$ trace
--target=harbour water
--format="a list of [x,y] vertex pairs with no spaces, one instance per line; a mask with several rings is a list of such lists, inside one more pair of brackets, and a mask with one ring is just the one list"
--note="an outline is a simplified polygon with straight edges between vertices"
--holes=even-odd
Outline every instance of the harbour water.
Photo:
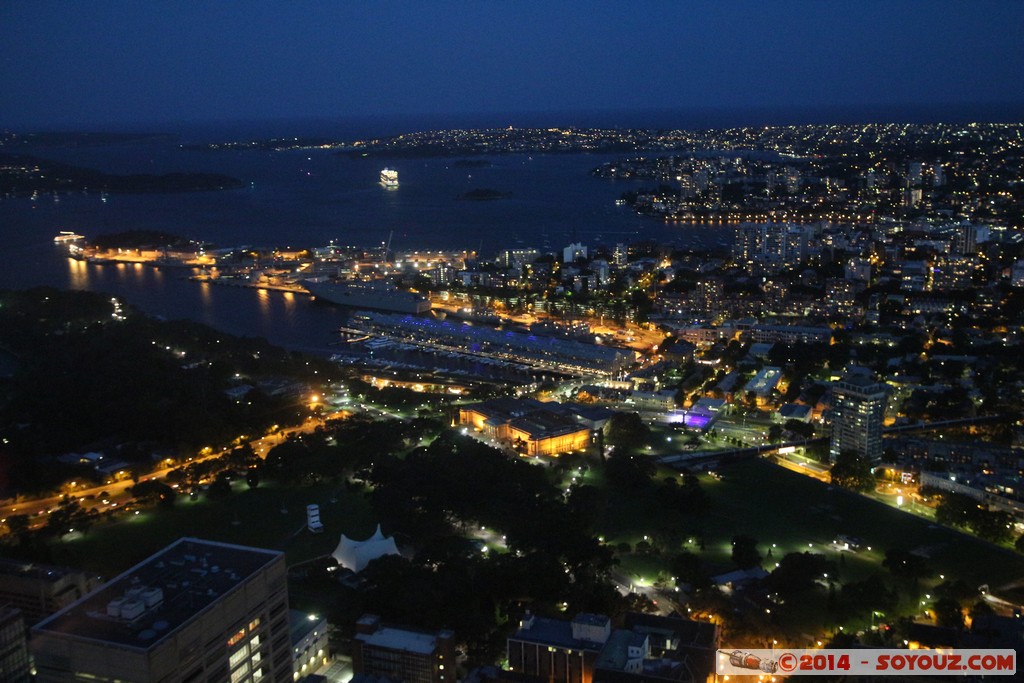
[[[192,318],[234,334],[262,337],[294,349],[328,352],[343,314],[337,309],[296,294],[221,287],[187,281],[188,271],[127,265],[95,265],[72,260],[52,238],[62,229],[88,236],[131,230],[160,230],[225,246],[323,246],[333,239],[337,244],[378,245],[391,236],[392,251],[469,248],[487,257],[506,247],[562,248],[574,238],[592,245],[650,239],[682,245],[713,244],[732,238],[728,228],[672,226],[638,216],[613,202],[623,191],[638,186],[635,181],[607,181],[588,176],[589,170],[611,157],[590,154],[493,156],[490,167],[459,168],[449,159],[352,159],[324,150],[293,152],[184,150],[175,142],[163,141],[95,147],[30,149],[17,151],[113,173],[160,173],[190,171],[226,173],[244,180],[247,186],[238,190],[173,194],[105,195],[81,194],[0,200],[0,288],[17,289],[41,285],[101,291],[115,295],[151,314],[171,319]],[[510,196],[496,201],[460,201],[457,196],[474,188],[492,188]],[[378,183],[384,163],[400,171],[401,187],[388,191]],[[247,139],[244,131],[228,139]]]

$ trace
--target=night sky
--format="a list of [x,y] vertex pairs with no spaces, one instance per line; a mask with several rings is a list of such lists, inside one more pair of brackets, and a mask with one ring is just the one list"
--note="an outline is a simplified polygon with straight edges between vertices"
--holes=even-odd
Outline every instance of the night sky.
[[146,0],[79,2],[1,0],[0,5],[0,126],[26,128],[133,123],[423,114],[505,113],[558,110],[858,106],[1024,102],[1024,2],[944,1],[668,2],[402,2],[398,0],[317,2],[199,2]]

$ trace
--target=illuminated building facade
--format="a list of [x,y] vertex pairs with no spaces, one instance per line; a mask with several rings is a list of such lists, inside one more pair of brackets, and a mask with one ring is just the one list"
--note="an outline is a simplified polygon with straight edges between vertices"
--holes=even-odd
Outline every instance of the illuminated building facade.
[[593,676],[593,665],[612,632],[610,619],[604,615],[579,614],[570,622],[539,617],[528,612],[520,622],[520,629],[507,640],[508,667],[511,671],[536,677],[548,683],[591,683]]
[[586,448],[590,445],[593,431],[602,428],[610,415],[594,415],[598,409],[553,403],[545,403],[531,399],[494,399],[482,403],[465,406],[460,409],[460,424],[471,426],[477,431],[508,444],[525,455],[554,455]]
[[330,658],[328,631],[328,625],[325,618],[295,610],[289,610],[290,645],[292,653],[293,669],[293,679],[298,680],[307,675],[314,672],[322,666],[329,664]]
[[31,644],[39,683],[82,681],[131,681],[135,683],[285,683],[294,680],[288,617],[287,570],[282,552],[183,538],[152,556],[32,628]]
[[851,372],[833,386],[832,429],[830,448],[830,461],[835,462],[838,455],[845,450],[854,451],[872,465],[879,463],[882,456],[882,431],[886,402],[888,393],[886,385],[875,381],[867,371]]
[[382,624],[377,615],[364,615],[357,621],[353,653],[353,670],[356,675],[368,674],[406,683],[449,683],[456,680],[455,634],[448,629],[433,633],[421,632]]
[[[582,613],[570,621],[538,617],[528,612],[520,623],[520,627],[507,641],[508,670],[523,681],[531,680],[552,683],[650,683],[660,681],[679,683],[702,683],[714,679],[715,653],[720,644],[720,631],[716,625],[682,618],[633,613],[626,613],[623,628],[613,629],[608,616]],[[498,680],[517,680],[508,675]]]

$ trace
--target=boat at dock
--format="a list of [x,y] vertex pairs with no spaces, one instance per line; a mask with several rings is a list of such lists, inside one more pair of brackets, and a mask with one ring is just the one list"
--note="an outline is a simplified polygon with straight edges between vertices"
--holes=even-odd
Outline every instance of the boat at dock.
[[325,278],[312,278],[300,281],[301,285],[315,297],[334,304],[351,308],[420,314],[428,312],[431,308],[429,300],[418,293],[401,290],[389,283],[381,281],[362,282],[356,281],[338,281]]

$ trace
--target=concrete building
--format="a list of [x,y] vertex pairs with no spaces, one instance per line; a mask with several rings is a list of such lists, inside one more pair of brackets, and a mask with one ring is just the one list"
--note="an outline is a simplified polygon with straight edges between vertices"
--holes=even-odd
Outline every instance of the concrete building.
[[316,671],[321,667],[329,664],[330,660],[328,633],[328,625],[325,618],[295,610],[289,610],[288,618],[293,667],[293,679],[298,680]]
[[29,683],[31,670],[26,638],[26,630],[21,611],[16,608],[4,606],[0,608],[0,681],[7,683]]
[[772,393],[778,386],[783,377],[783,373],[781,368],[773,366],[766,366],[759,370],[755,375],[744,387],[744,392],[749,395],[753,395],[758,406],[763,406],[772,403]]
[[702,683],[714,675],[715,651],[720,644],[720,632],[715,625],[682,618],[630,613],[625,616],[623,629],[612,629],[610,620],[605,615],[579,614],[571,622],[537,617],[528,613],[520,623],[520,628],[508,641],[508,664],[510,671],[530,680],[551,683],[645,683],[649,681],[672,681],[676,683]]
[[357,621],[353,655],[353,669],[356,675],[367,674],[405,683],[453,683],[456,679],[455,633],[447,629],[433,633],[423,632],[383,624],[377,615],[364,615]]
[[579,259],[584,259],[585,261],[588,257],[588,247],[579,242],[573,243],[563,249],[563,263],[572,263]]
[[849,373],[832,387],[832,430],[830,446],[830,461],[834,462],[843,450],[852,450],[873,465],[880,462],[882,454],[882,430],[888,389],[885,384],[875,381],[868,371],[861,370]]
[[520,622],[520,628],[507,641],[508,666],[511,671],[536,677],[549,683],[593,683],[593,665],[612,632],[610,619],[604,615],[579,614],[570,622],[539,617],[528,612]]
[[0,603],[20,609],[27,626],[32,625],[77,600],[101,585],[102,577],[69,568],[10,560],[0,560]]
[[53,683],[89,680],[143,683],[288,683],[294,680],[288,620],[287,574],[284,553],[190,538],[183,538],[143,561],[96,590],[33,627],[31,644],[39,683]]

